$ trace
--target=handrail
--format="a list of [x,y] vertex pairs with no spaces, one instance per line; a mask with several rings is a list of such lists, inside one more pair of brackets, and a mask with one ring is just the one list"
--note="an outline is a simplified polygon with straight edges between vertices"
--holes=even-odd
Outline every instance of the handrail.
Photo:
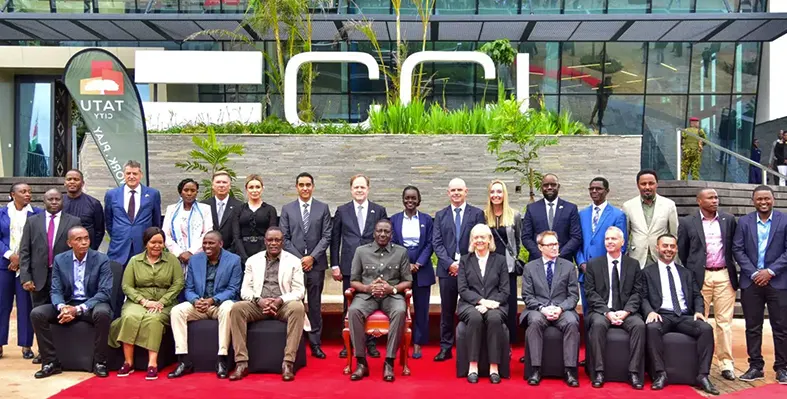
[[708,145],[712,148],[716,149],[733,157],[740,161],[761,169],[763,173],[763,184],[767,184],[767,175],[769,174],[780,179],[787,180],[787,176],[777,172],[767,166],[752,160],[735,152],[714,143],[709,140],[691,132],[686,131],[683,129],[677,129],[677,144],[678,142],[677,161],[679,174],[681,169],[682,155],[681,149],[682,133],[684,133],[697,139]]
[[3,5],[4,6],[0,7],[0,13],[6,12],[7,7],[9,6],[12,0],[6,0]]

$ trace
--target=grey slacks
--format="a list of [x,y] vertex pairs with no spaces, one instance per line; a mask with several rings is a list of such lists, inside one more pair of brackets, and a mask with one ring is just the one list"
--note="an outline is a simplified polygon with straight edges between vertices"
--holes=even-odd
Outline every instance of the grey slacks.
[[372,297],[366,298],[356,296],[349,307],[348,312],[351,340],[356,357],[365,357],[366,353],[366,345],[367,339],[365,326],[367,317],[376,310],[380,310],[387,315],[390,320],[390,327],[388,337],[386,352],[386,358],[394,358],[401,342],[405,326],[406,306],[404,299],[401,295],[389,295],[383,298],[376,298]]

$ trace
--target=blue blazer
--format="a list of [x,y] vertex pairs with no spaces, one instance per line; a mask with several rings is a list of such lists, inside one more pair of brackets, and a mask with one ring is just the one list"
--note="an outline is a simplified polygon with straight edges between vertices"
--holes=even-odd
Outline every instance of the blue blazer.
[[[7,206],[0,206],[0,270],[7,270],[10,263],[10,261],[3,256],[10,248],[10,219]],[[39,213],[43,211],[42,209],[36,207],[32,207],[32,212],[28,212],[28,217]]]
[[[575,255],[582,247],[582,233],[577,206],[558,197],[555,211],[552,231],[557,232],[560,249],[559,257],[574,262]],[[529,261],[540,259],[542,255],[537,245],[536,238],[539,233],[549,230],[546,201],[542,199],[527,206],[522,229],[522,243],[529,253]]]
[[[593,206],[589,206],[579,211],[579,215],[582,234],[582,245],[576,256],[576,262],[579,266],[583,263],[587,263],[593,258],[599,256],[606,255],[606,250],[604,240],[607,229],[613,225],[621,229],[623,233],[624,240],[628,237],[627,232],[627,223],[625,213],[621,210],[608,203],[607,204],[600,216],[595,234],[592,230]],[[625,240],[622,249],[622,253],[626,254],[626,244]],[[580,267],[580,282],[584,277]]]
[[[757,227],[758,213],[755,211],[740,218],[733,239],[732,251],[734,257],[740,268],[739,283],[741,289],[747,289],[752,283],[751,276],[758,271],[757,266],[759,256],[758,249],[758,236]],[[777,210],[773,210],[772,215],[770,231],[766,249],[764,263],[765,267],[773,271],[775,275],[770,281],[770,285],[781,290],[787,290],[787,217]]]
[[[410,258],[410,262],[420,264],[421,266],[416,274],[417,286],[421,287],[434,285],[436,281],[434,269],[431,261],[432,249],[433,222],[431,216],[419,211],[418,218],[420,225],[420,236],[418,245],[415,251],[418,255],[415,259]],[[393,215],[390,220],[391,220],[393,232],[392,241],[393,243],[404,246],[402,231],[404,213],[400,212]]]
[[454,216],[451,205],[437,212],[435,216],[432,238],[433,249],[438,259],[437,276],[441,278],[449,278],[448,269],[452,263],[457,262],[454,258],[455,253],[462,255],[468,255],[470,232],[476,224],[486,224],[486,218],[482,210],[467,203],[462,220],[459,248],[456,248],[456,238],[454,220]]
[[[228,300],[238,300],[242,279],[242,273],[241,260],[239,256],[222,248],[214,281],[214,293],[213,298],[218,301],[216,305]],[[206,286],[208,258],[204,252],[199,252],[189,259],[185,290],[185,297],[187,301],[193,304],[199,299],[204,298]]]
[[[109,258],[104,254],[89,248],[87,255],[84,279],[83,283],[87,300],[83,303],[89,310],[94,308],[97,304],[104,303],[109,304],[113,286],[113,274],[110,267]],[[69,250],[55,256],[53,263],[50,296],[52,303],[55,307],[60,304],[67,304],[71,301],[75,287],[73,263],[73,250]]]
[[130,256],[143,252],[144,248],[142,241],[144,231],[151,226],[161,227],[161,201],[159,191],[141,184],[140,200],[133,223],[129,220],[124,203],[124,185],[107,191],[104,198],[104,206],[106,231],[110,236],[110,242],[107,254],[111,260],[126,265]]

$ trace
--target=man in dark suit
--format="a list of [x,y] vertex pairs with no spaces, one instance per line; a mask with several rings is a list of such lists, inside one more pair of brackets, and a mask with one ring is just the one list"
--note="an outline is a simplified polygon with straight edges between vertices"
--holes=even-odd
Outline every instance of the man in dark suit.
[[520,316],[520,324],[526,325],[526,351],[529,355],[533,372],[528,378],[528,384],[533,386],[540,385],[543,344],[543,332],[548,326],[553,325],[560,329],[563,334],[563,361],[565,368],[565,383],[571,387],[578,387],[577,368],[580,339],[579,334],[579,317],[575,310],[578,300],[578,285],[576,269],[572,262],[559,257],[559,238],[555,232],[548,230],[537,235],[540,257],[527,263],[523,274],[522,295],[527,308]]
[[639,313],[640,299],[641,269],[637,260],[623,254],[624,233],[618,226],[611,226],[606,230],[605,237],[606,255],[594,257],[588,264],[585,273],[585,282],[589,319],[589,332],[588,349],[593,355],[593,364],[589,365],[593,388],[601,388],[604,384],[604,358],[606,351],[607,332],[609,328],[622,328],[630,335],[629,381],[633,388],[639,390],[643,389],[643,383],[640,374],[640,367],[643,361],[645,342],[645,325]]
[[104,206],[106,230],[110,237],[110,242],[107,254],[110,259],[125,266],[131,256],[141,253],[144,249],[142,239],[145,229],[152,226],[161,227],[161,204],[160,193],[156,190],[141,184],[142,172],[140,162],[130,160],[125,164],[124,169],[125,185],[109,190],[105,193]]
[[325,274],[328,265],[326,251],[330,247],[331,239],[331,217],[328,205],[313,198],[314,182],[313,176],[305,172],[296,176],[296,187],[299,199],[283,206],[279,220],[279,225],[283,232],[284,238],[284,250],[301,259],[301,266],[304,272],[308,309],[308,316],[311,328],[308,335],[312,356],[321,359],[327,357],[321,348],[322,317],[321,312],[321,296],[324,288]]
[[[352,177],[350,183],[353,200],[338,207],[334,216],[330,244],[330,253],[333,279],[337,281],[342,281],[343,292],[350,288],[351,283],[350,279],[353,259],[355,252],[358,247],[372,242],[375,224],[380,220],[388,218],[385,207],[367,200],[370,185],[370,181],[367,176],[359,174]],[[368,355],[376,359],[380,354],[376,347],[374,339],[369,335],[367,342]],[[347,356],[347,348],[343,348],[339,355],[342,359]],[[344,299],[344,310],[346,313],[348,304]]]
[[42,362],[41,370],[35,373],[35,378],[44,378],[63,372],[56,356],[51,329],[51,323],[67,324],[76,320],[88,322],[95,327],[94,350],[94,374],[100,377],[108,377],[106,364],[108,348],[108,337],[112,313],[109,302],[113,283],[113,277],[107,256],[90,248],[90,234],[84,227],[78,226],[69,229],[67,233],[70,250],[55,256],[52,269],[51,304],[44,304],[33,309],[30,316],[35,330]]
[[734,216],[718,210],[719,199],[716,191],[710,188],[700,189],[697,195],[699,210],[685,217],[680,221],[678,229],[678,252],[681,263],[693,273],[704,300],[705,318],[709,316],[711,302],[713,304],[715,324],[715,353],[718,359],[722,377],[731,381],[735,379],[732,351],[732,331],[731,326],[736,298],[735,294],[738,288],[738,278],[732,251],[733,236],[737,226]]
[[782,384],[787,384],[787,217],[782,213],[773,209],[774,197],[771,187],[762,185],[755,188],[752,196],[756,211],[740,218],[733,240],[733,254],[741,270],[740,277],[741,298],[746,326],[746,335],[749,369],[739,378],[747,382],[764,378],[763,369],[765,364],[761,353],[762,335],[762,328],[764,321],[764,307],[768,307],[769,319],[773,333],[775,357],[774,367],[777,381]]
[[704,314],[704,302],[693,273],[684,267],[674,262],[678,249],[677,238],[667,232],[657,238],[658,262],[649,265],[642,270],[641,296],[641,312],[646,317],[647,349],[655,372],[651,389],[661,391],[667,384],[667,377],[664,362],[664,350],[663,335],[672,332],[677,332],[691,336],[697,340],[699,371],[697,378],[697,385],[706,392],[715,395],[720,394],[708,378],[712,359],[714,343],[712,327],[706,322]]
[[433,227],[432,238],[433,249],[438,259],[437,274],[440,291],[441,313],[440,329],[441,333],[440,350],[434,359],[436,361],[444,361],[452,358],[452,348],[454,344],[455,324],[455,315],[458,298],[458,286],[457,277],[460,257],[469,253],[470,232],[476,224],[486,224],[486,219],[482,210],[466,203],[468,191],[466,184],[462,179],[456,178],[449,182],[448,193],[451,204],[436,213]]
[[536,240],[537,235],[545,231],[555,231],[559,239],[560,251],[559,257],[573,262],[576,254],[582,246],[582,231],[577,206],[558,197],[560,186],[557,176],[551,173],[544,175],[542,182],[542,188],[543,199],[528,205],[525,213],[522,231],[522,242],[529,253],[529,260],[538,260],[541,256],[540,247]]
[[217,171],[212,177],[212,190],[214,195],[202,203],[210,205],[214,229],[220,232],[223,239],[223,249],[232,250],[234,235],[232,229],[232,221],[238,214],[242,206],[241,202],[230,195],[231,185],[231,178],[228,172],[224,171]]

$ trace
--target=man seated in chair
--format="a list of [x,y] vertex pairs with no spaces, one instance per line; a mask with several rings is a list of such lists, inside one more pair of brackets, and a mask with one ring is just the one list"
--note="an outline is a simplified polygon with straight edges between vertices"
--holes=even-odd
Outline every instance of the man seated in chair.
[[230,324],[229,315],[234,302],[238,299],[242,277],[241,261],[239,256],[223,249],[223,240],[220,232],[214,230],[205,234],[202,245],[203,251],[194,255],[189,259],[185,291],[186,301],[175,306],[171,312],[171,322],[175,343],[175,352],[178,356],[179,362],[175,370],[168,374],[168,378],[177,378],[193,372],[193,365],[188,357],[188,321],[212,319],[218,319],[219,328],[218,335],[218,359],[216,367],[217,377],[223,379],[228,377],[227,360],[230,338]]
[[305,294],[304,275],[301,265],[301,260],[294,255],[282,250],[284,243],[284,236],[281,228],[274,226],[268,228],[265,234],[266,250],[255,254],[247,260],[240,294],[243,301],[234,303],[230,313],[230,329],[236,364],[235,369],[229,377],[230,381],[236,381],[248,376],[247,326],[249,322],[273,318],[287,323],[286,341],[282,366],[282,381],[293,381],[295,375],[294,364],[303,333],[306,315],[303,300]]
[[532,369],[531,374],[528,378],[528,384],[535,386],[540,384],[543,347],[543,333],[549,325],[556,326],[563,334],[563,361],[565,369],[565,383],[571,387],[579,387],[577,375],[578,352],[580,340],[579,333],[579,318],[575,310],[579,297],[579,289],[577,272],[572,262],[558,257],[560,251],[557,234],[552,231],[545,231],[537,235],[536,240],[542,257],[526,264],[523,275],[522,294],[527,308],[520,317],[520,324],[526,323],[526,342]]
[[357,367],[350,377],[351,381],[358,381],[369,375],[369,367],[366,358],[366,318],[377,310],[381,310],[390,320],[383,379],[388,382],[394,381],[393,364],[402,339],[406,321],[406,305],[403,293],[412,286],[412,278],[407,250],[401,246],[391,243],[392,227],[390,220],[382,219],[376,223],[374,230],[374,242],[359,247],[354,254],[351,271],[351,287],[357,292],[348,310],[348,320],[353,349],[357,360]]
[[677,252],[677,237],[665,232],[657,240],[658,260],[642,270],[641,296],[642,300],[641,308],[642,314],[646,316],[647,348],[649,357],[653,363],[654,374],[651,389],[656,390],[663,389],[667,384],[667,377],[665,369],[663,335],[673,331],[691,336],[697,340],[697,346],[699,373],[696,380],[699,387],[709,394],[720,395],[718,391],[708,378],[714,350],[713,328],[706,322],[704,315],[704,300],[692,272],[674,262]]
[[604,242],[607,255],[593,258],[588,262],[585,272],[585,289],[588,307],[589,329],[588,349],[593,355],[593,363],[588,366],[596,372],[591,384],[595,388],[601,388],[604,384],[604,358],[606,351],[608,328],[623,328],[629,335],[629,381],[633,388],[639,390],[643,389],[643,383],[640,377],[640,369],[643,359],[645,343],[645,325],[639,313],[640,303],[641,268],[637,260],[621,253],[624,240],[623,230],[615,226],[610,226],[605,233]]
[[105,254],[90,249],[90,237],[88,232],[83,226],[69,228],[67,239],[70,250],[55,256],[51,273],[51,285],[50,294],[52,303],[39,306],[33,309],[30,316],[37,340],[42,360],[42,369],[35,373],[35,378],[44,378],[61,373],[62,369],[56,356],[50,323],[68,324],[75,320],[88,322],[94,326],[96,331],[94,341],[94,374],[100,377],[108,377],[106,363],[107,359],[109,330],[112,319],[112,312],[109,302],[112,293],[113,277],[108,258]]

